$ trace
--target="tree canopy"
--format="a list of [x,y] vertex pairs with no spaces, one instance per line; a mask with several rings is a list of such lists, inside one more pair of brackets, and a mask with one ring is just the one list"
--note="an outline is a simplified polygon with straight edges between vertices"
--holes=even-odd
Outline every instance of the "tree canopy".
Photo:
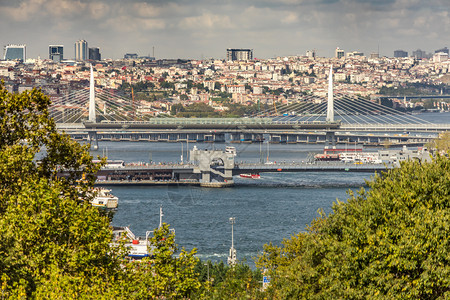
[[450,242],[449,238],[450,226],[450,160],[439,155],[432,163],[413,161],[403,162],[400,168],[390,170],[382,176],[375,176],[368,184],[369,190],[362,189],[357,193],[350,192],[348,202],[336,202],[333,206],[333,212],[327,216],[323,214],[312,223],[307,232],[295,235],[283,242],[283,246],[265,245],[264,254],[259,257],[258,264],[261,268],[267,268],[272,277],[269,293],[273,298],[338,299],[360,299],[364,298],[395,299],[433,299],[450,297]]

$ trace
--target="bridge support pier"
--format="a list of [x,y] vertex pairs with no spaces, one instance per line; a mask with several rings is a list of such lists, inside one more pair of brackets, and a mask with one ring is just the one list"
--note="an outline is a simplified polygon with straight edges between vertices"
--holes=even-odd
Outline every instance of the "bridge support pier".
[[194,173],[200,174],[200,185],[206,187],[225,187],[232,186],[234,183],[232,175],[234,164],[234,154],[225,152],[220,150],[200,150],[195,147],[190,152],[190,156],[191,162],[198,166],[194,168]]
[[336,146],[336,136],[334,131],[327,131],[326,134],[326,145],[329,146],[334,146],[332,147]]
[[88,142],[94,150],[97,150],[98,148],[98,141],[97,132],[95,131],[88,131]]

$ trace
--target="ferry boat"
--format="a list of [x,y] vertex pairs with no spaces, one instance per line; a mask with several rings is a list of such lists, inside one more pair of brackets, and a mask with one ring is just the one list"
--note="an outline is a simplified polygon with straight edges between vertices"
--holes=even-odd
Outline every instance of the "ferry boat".
[[348,149],[330,148],[325,148],[323,152],[324,153],[316,154],[313,158],[317,161],[341,161],[341,155],[343,154],[352,153],[350,154],[362,153],[362,148],[354,149]]
[[243,173],[245,174],[240,174],[240,177],[244,178],[255,179],[259,179],[261,178],[260,174],[256,173]]
[[93,192],[95,196],[94,197],[91,201],[92,206],[97,207],[103,209],[112,210],[116,210],[118,206],[118,197],[115,196],[111,194],[111,190],[103,188],[94,188]]
[[316,154],[314,158],[317,161],[338,161],[346,163],[365,164],[381,164],[382,160],[379,157],[379,152],[365,152],[361,149],[335,149],[337,148],[329,149],[325,148],[323,154]]
[[[125,162],[122,160],[107,160],[105,165],[101,168],[106,169],[116,169],[125,168]],[[94,163],[100,163],[100,160],[93,160]]]

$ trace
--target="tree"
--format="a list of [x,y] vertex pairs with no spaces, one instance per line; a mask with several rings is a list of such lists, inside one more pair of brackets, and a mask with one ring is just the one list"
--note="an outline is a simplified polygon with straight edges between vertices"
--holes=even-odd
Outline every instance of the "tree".
[[[188,253],[183,249],[176,258],[177,247],[167,225],[155,230],[152,241],[153,258],[137,263],[124,260],[126,250],[123,245],[111,246],[112,233],[107,215],[90,204],[89,194],[95,180],[94,176],[101,164],[93,164],[88,145],[83,146],[69,139],[67,135],[58,132],[55,123],[49,116],[48,108],[51,101],[37,89],[19,94],[11,94],[0,84],[0,275],[1,299],[145,299],[157,297],[168,299],[181,299],[195,294],[201,285],[194,269],[196,264],[195,249]],[[68,177],[59,176],[63,171]]]
[[[118,268],[117,260],[112,256],[104,255],[115,251],[109,246],[111,238],[108,217],[90,205],[87,193],[92,187],[94,180],[93,174],[98,170],[99,166],[93,163],[87,145],[83,146],[71,140],[67,135],[59,133],[53,120],[49,118],[48,108],[51,101],[37,89],[19,94],[11,94],[0,84],[0,243],[2,295],[9,295],[13,298],[21,293],[31,297],[53,273],[70,278],[84,277],[90,282],[89,278],[98,278]],[[62,169],[70,175],[66,179],[57,176]],[[84,173],[85,180],[79,181]]]
[[429,147],[441,152],[446,153],[450,150],[450,132],[441,132],[438,137],[426,145]]
[[328,216],[322,215],[313,222],[306,233],[302,233],[284,241],[283,247],[267,245],[258,262],[259,267],[268,268],[272,279],[268,292],[272,298],[326,298],[341,299],[345,298],[360,299],[368,298],[391,299],[433,299],[450,297],[450,242],[449,238],[450,202],[450,159],[439,155],[430,163],[415,161],[402,162],[401,167],[389,171],[380,176],[375,176],[368,184],[369,190],[362,189],[357,193],[349,192],[349,198],[346,203],[337,201],[333,206],[333,212]]
[[169,230],[169,225],[164,223],[162,227],[154,230],[151,240],[151,246],[152,258],[144,258],[139,269],[132,271],[134,279],[134,281],[140,286],[134,289],[139,293],[139,298],[153,298],[164,297],[164,299],[184,299],[193,295],[200,289],[201,284],[195,271],[198,259],[194,256],[196,253],[196,248],[189,252],[183,248],[177,258],[175,254],[179,247],[175,243],[175,236],[174,232]]

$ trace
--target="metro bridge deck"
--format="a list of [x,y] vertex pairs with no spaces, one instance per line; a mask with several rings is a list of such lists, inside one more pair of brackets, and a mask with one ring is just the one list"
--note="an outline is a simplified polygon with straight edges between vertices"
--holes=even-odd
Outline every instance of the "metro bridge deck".
[[[164,164],[160,165],[150,164],[140,164],[138,165],[127,165],[123,168],[103,168],[97,174],[97,180],[96,185],[146,185],[150,186],[173,185],[200,185],[201,183],[198,179],[194,179],[197,165],[191,164]],[[236,164],[232,171],[233,176],[249,173],[269,173],[292,172],[357,172],[372,173],[386,171],[394,166],[391,164],[357,164],[337,162],[318,162],[290,163],[278,162],[259,164],[261,163],[246,163]],[[212,171],[222,171],[223,167],[222,166],[212,167]],[[183,179],[179,179],[183,175]],[[192,179],[188,179],[193,175]]]

